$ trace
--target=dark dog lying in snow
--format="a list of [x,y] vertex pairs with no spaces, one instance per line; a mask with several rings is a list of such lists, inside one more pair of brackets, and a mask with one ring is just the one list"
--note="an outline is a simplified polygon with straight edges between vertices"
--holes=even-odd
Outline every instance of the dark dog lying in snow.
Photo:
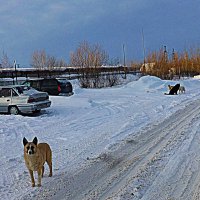
[[167,95],[177,95],[177,93],[180,87],[180,84],[176,84],[174,87],[173,86],[169,92],[169,94],[165,93]]
[[[184,86],[180,86],[178,92],[179,90],[179,95],[181,93],[185,93],[185,87]],[[170,85],[168,85],[168,89],[170,90],[175,86]]]

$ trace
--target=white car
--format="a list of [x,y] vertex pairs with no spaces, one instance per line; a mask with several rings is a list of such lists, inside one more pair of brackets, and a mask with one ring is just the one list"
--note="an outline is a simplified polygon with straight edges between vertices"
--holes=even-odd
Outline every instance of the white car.
[[22,113],[31,113],[38,112],[42,109],[50,107],[51,103],[49,99],[49,95],[45,92],[40,92],[30,87],[23,85],[11,85],[9,86],[0,86],[0,112],[3,113],[3,112],[12,114],[16,115]]

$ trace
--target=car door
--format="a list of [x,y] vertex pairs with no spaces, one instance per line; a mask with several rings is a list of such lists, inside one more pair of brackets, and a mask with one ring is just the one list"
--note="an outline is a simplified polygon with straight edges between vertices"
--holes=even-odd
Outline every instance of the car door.
[[49,93],[47,94],[53,95],[57,95],[59,94],[58,87],[58,83],[56,79],[45,79],[42,81],[41,90],[42,91]]
[[0,112],[8,112],[8,107],[11,102],[11,89],[9,88],[0,88]]

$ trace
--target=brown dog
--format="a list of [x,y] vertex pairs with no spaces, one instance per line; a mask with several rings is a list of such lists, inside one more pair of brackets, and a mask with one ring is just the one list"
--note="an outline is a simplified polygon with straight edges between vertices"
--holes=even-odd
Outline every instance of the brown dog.
[[46,161],[47,163],[50,171],[49,176],[50,178],[52,175],[52,152],[50,146],[46,143],[41,143],[37,144],[38,142],[37,137],[34,138],[32,142],[28,142],[26,138],[24,136],[23,140],[24,148],[24,155],[25,163],[29,171],[31,178],[33,188],[35,186],[35,182],[33,174],[34,171],[37,171],[38,175],[38,185],[40,188],[41,184],[41,178],[43,177],[44,171],[44,165]]

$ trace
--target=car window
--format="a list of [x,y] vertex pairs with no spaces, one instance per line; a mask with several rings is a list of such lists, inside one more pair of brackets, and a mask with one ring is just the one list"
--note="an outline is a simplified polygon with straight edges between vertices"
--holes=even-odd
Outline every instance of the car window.
[[30,86],[35,88],[39,88],[39,83],[40,85],[39,81],[31,81],[30,84]]
[[43,86],[55,86],[56,85],[57,87],[57,80],[53,79],[48,80],[48,79],[44,80],[43,81]]
[[1,88],[0,91],[0,97],[10,97],[11,96],[11,92],[9,88]]
[[18,94],[16,93],[17,92],[12,89],[12,96],[18,96]]
[[57,79],[59,83],[67,83],[69,81],[66,79]]
[[30,86],[32,86],[29,84],[31,83],[27,81],[23,83],[23,85]]

